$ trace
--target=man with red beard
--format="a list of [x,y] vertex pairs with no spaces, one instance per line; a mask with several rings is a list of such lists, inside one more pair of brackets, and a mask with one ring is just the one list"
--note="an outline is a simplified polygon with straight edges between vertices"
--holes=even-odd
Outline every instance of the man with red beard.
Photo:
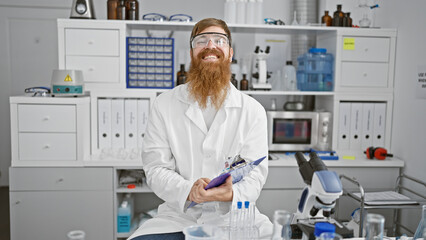
[[[256,201],[266,180],[268,169],[268,162],[264,161],[237,183],[232,184],[232,177],[228,177],[224,184],[208,190],[204,189],[211,179],[220,174],[238,154],[248,162],[256,160],[268,154],[266,116],[264,108],[254,99],[236,89],[230,82],[230,66],[233,53],[231,46],[231,34],[225,22],[219,19],[207,18],[197,23],[192,30],[190,41],[191,64],[186,83],[160,95],[153,104],[144,141],[142,159],[147,183],[156,195],[165,201],[158,208],[158,214],[153,218],[145,222],[129,239],[137,240],[170,239],[184,239],[183,228],[199,224],[212,224],[220,227],[229,226],[230,207],[240,201]],[[272,225],[268,218],[256,209],[255,225],[259,230],[260,238],[269,237],[272,232]],[[192,202],[199,203],[191,208],[187,207]]]

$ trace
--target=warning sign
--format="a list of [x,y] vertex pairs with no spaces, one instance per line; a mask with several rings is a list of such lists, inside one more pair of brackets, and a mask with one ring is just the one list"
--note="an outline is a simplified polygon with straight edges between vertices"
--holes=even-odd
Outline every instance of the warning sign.
[[354,50],[355,48],[355,39],[353,38],[344,38],[343,41],[343,49],[346,50]]
[[418,98],[422,98],[426,99],[426,65],[422,66],[418,66],[417,77],[416,94]]
[[72,78],[67,74],[66,79],[65,77],[64,82],[72,82]]

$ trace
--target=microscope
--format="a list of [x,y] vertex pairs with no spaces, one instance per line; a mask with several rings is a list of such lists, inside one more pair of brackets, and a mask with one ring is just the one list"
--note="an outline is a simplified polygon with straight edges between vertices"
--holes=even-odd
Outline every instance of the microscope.
[[303,233],[310,238],[308,239],[315,239],[314,233],[315,227],[315,223],[322,222],[328,222],[336,226],[336,232],[344,237],[353,237],[353,232],[331,217],[334,212],[336,201],[343,193],[342,186],[340,179],[336,172],[332,171],[329,171],[316,152],[309,152],[310,161],[306,160],[302,152],[297,152],[295,156],[299,167],[299,171],[304,181],[307,185],[304,189],[300,198],[296,213],[294,214],[291,226],[293,235],[292,238],[302,238]]
[[270,47],[268,45],[266,48],[264,52],[260,50],[259,46],[256,46],[255,52],[254,52],[256,56],[256,67],[258,71],[252,74],[253,78],[257,78],[257,83],[256,81],[252,81],[252,89],[255,90],[271,90],[272,86],[271,84],[267,82],[267,80],[270,76],[267,71],[267,67],[266,60],[268,56],[270,51]]

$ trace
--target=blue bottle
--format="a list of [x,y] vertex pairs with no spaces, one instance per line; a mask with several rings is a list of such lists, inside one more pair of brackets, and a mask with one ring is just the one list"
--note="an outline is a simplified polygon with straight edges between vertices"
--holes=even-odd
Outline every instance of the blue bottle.
[[126,232],[130,232],[131,224],[131,210],[128,202],[127,201],[123,201],[118,209],[117,220],[117,232],[122,233]]
[[298,61],[297,80],[298,88],[302,91],[333,91],[334,87],[333,80],[333,69],[334,63],[333,56],[327,52],[326,48],[310,48],[308,53],[306,53],[298,57]]

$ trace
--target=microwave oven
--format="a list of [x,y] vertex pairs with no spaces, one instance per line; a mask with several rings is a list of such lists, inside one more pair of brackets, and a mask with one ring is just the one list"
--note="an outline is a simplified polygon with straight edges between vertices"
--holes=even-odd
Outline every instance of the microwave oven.
[[331,112],[303,111],[268,111],[267,114],[268,138],[268,143],[269,151],[308,151],[311,149],[322,150],[330,150],[330,139],[331,117]]

